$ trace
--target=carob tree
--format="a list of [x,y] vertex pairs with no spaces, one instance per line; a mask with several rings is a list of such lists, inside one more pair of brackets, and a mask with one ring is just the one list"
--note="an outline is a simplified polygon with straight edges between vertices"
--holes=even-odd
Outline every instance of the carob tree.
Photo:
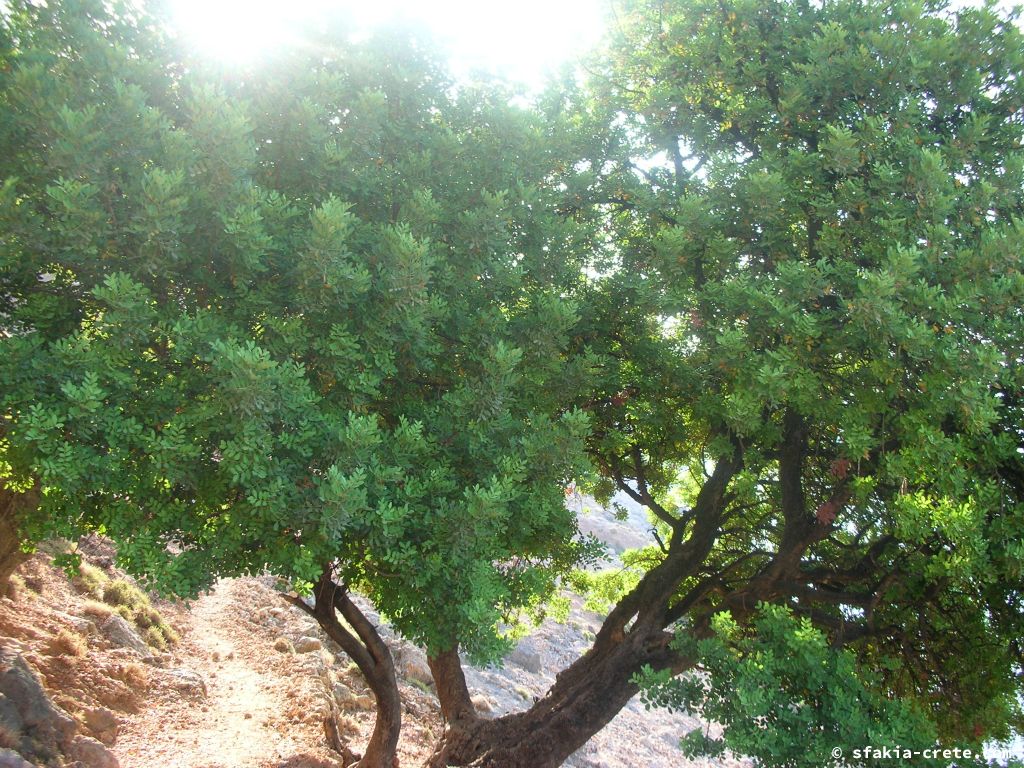
[[[1020,405],[1024,230],[1024,41],[1014,21],[989,7],[950,9],[940,2],[806,2],[802,0],[636,0],[615,4],[611,44],[586,88],[548,98],[548,110],[572,113],[597,142],[566,176],[565,216],[581,218],[595,207],[607,214],[614,247],[586,302],[580,345],[603,358],[596,390],[580,399],[595,420],[590,449],[607,482],[650,510],[659,543],[629,557],[625,571],[579,579],[610,599],[611,609],[590,651],[558,675],[548,694],[527,711],[485,721],[470,708],[453,647],[434,654],[442,708],[450,722],[431,765],[556,767],[608,721],[643,685],[649,700],[706,714],[724,725],[724,744],[778,766],[820,765],[851,744],[975,747],[1021,730],[1024,534]],[[723,744],[696,733],[686,743],[691,752],[720,750]]]
[[353,589],[369,595],[407,637],[435,646],[456,634],[472,653],[491,657],[505,646],[495,626],[537,606],[558,573],[587,554],[562,496],[566,481],[586,470],[582,447],[588,419],[569,402],[586,381],[587,358],[566,353],[580,314],[573,302],[590,236],[556,212],[549,178],[562,155],[556,134],[498,88],[453,88],[423,43],[408,35],[350,44],[346,30],[326,25],[305,35],[304,45],[243,73],[215,70],[175,49],[157,20],[132,5],[71,0],[56,4],[7,3],[0,33],[0,524],[18,527],[18,542],[97,529],[117,541],[120,564],[169,592],[191,596],[220,576],[271,570],[313,597],[307,608],[362,669],[378,703],[378,722],[360,765],[391,768],[401,723],[393,662],[377,631],[350,600]]

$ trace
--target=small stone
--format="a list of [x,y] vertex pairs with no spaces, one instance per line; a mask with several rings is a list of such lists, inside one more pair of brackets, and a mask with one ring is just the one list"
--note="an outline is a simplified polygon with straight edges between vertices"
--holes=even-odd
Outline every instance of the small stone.
[[112,746],[116,741],[120,724],[119,720],[111,710],[100,707],[93,709],[86,710],[84,717],[85,723],[96,738],[107,746]]
[[296,653],[308,653],[322,649],[322,642],[317,638],[309,636],[301,638],[295,642],[294,649]]
[[199,674],[192,670],[186,669],[177,669],[166,672],[172,685],[179,691],[189,696],[197,698],[205,698],[207,695],[207,690],[204,679]]
[[274,647],[277,651],[290,654],[295,653],[295,649],[291,641],[284,637],[280,637],[274,642]]
[[351,688],[343,683],[338,683],[334,684],[333,691],[334,699],[341,708],[351,708],[354,704],[356,697]]
[[352,703],[352,708],[364,711],[369,711],[376,708],[376,704],[374,698],[368,695],[361,695],[353,698]]
[[69,757],[80,761],[91,768],[120,768],[119,761],[102,743],[94,739],[81,735],[76,737],[69,751]]

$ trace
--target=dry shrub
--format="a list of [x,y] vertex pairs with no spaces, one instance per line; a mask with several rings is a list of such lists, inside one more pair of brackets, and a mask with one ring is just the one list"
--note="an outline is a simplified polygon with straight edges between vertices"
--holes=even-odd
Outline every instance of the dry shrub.
[[103,589],[103,601],[111,605],[119,607],[123,606],[134,612],[144,607],[148,607],[149,601],[145,594],[134,585],[123,579],[109,581]]
[[144,665],[135,663],[118,665],[112,672],[112,677],[116,678],[133,690],[144,690],[148,688],[149,684],[149,671]]
[[83,614],[101,620],[105,620],[113,613],[113,609],[107,604],[93,600],[87,600],[82,603],[81,608]]
[[73,586],[90,597],[97,600],[103,597],[105,588],[110,580],[104,572],[98,568],[84,562],[79,565],[78,574],[72,581]]
[[155,626],[149,626],[143,633],[142,637],[149,646],[161,651],[166,650],[168,644],[167,640],[164,636],[159,627]]
[[45,581],[42,575],[38,573],[27,573],[22,577],[22,581],[25,587],[30,591],[36,594],[42,594],[45,587]]
[[67,629],[62,629],[49,643],[48,650],[51,655],[57,655],[77,657],[84,657],[88,651],[88,646],[86,641],[82,636],[77,633]]
[[169,645],[176,644],[179,640],[178,634],[164,619],[158,610],[153,607],[148,596],[134,584],[122,579],[109,581],[103,592],[103,599],[109,606],[114,606],[116,610],[125,620],[133,623],[138,627],[147,643],[157,649],[163,650]]

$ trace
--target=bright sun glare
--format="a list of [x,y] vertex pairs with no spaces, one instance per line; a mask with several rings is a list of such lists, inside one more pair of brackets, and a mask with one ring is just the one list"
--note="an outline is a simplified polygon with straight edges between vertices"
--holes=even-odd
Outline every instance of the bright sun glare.
[[426,28],[447,48],[456,71],[483,70],[536,87],[542,83],[545,73],[579,56],[596,43],[600,37],[607,0],[521,0],[515,3],[492,3],[470,0],[438,0],[430,3],[411,0],[193,0],[171,0],[175,23],[187,41],[207,55],[229,62],[252,62],[273,48],[293,42],[299,25],[338,10],[353,20],[359,32],[396,19]]

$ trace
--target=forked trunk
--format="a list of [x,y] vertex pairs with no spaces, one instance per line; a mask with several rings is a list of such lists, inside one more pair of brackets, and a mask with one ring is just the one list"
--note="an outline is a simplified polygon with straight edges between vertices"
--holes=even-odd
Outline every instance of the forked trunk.
[[615,717],[638,690],[632,678],[645,666],[677,674],[693,667],[696,662],[671,648],[673,632],[666,630],[683,612],[688,601],[675,596],[682,581],[693,574],[712,548],[720,522],[728,482],[742,465],[740,460],[720,461],[697,497],[692,514],[696,522],[686,541],[676,535],[664,560],[645,574],[634,589],[620,600],[606,618],[590,650],[558,675],[548,693],[529,710],[486,721],[474,713],[454,648],[430,661],[447,727],[427,767],[469,766],[473,768],[556,768]]
[[[474,714],[449,719],[440,743],[427,764],[428,768],[446,768],[450,766],[470,766],[474,768],[556,768],[615,717],[638,690],[631,677],[646,663],[658,668],[669,666],[679,669],[679,661],[667,646],[667,634],[653,633],[645,637],[631,634],[621,639],[598,645],[559,675],[548,694],[528,710],[492,720],[481,719]],[[456,711],[457,706],[441,697],[452,692],[438,685],[442,710]]]
[[[292,602],[315,618],[328,636],[338,644],[353,660],[362,673],[376,700],[377,710],[374,728],[364,754],[354,765],[358,768],[395,768],[397,764],[397,749],[401,727],[401,704],[394,663],[389,649],[373,625],[351,600],[345,588],[335,583],[327,571],[318,583],[314,594],[315,604],[311,609],[302,599],[294,598]],[[336,611],[341,613],[349,627],[339,622]]]

